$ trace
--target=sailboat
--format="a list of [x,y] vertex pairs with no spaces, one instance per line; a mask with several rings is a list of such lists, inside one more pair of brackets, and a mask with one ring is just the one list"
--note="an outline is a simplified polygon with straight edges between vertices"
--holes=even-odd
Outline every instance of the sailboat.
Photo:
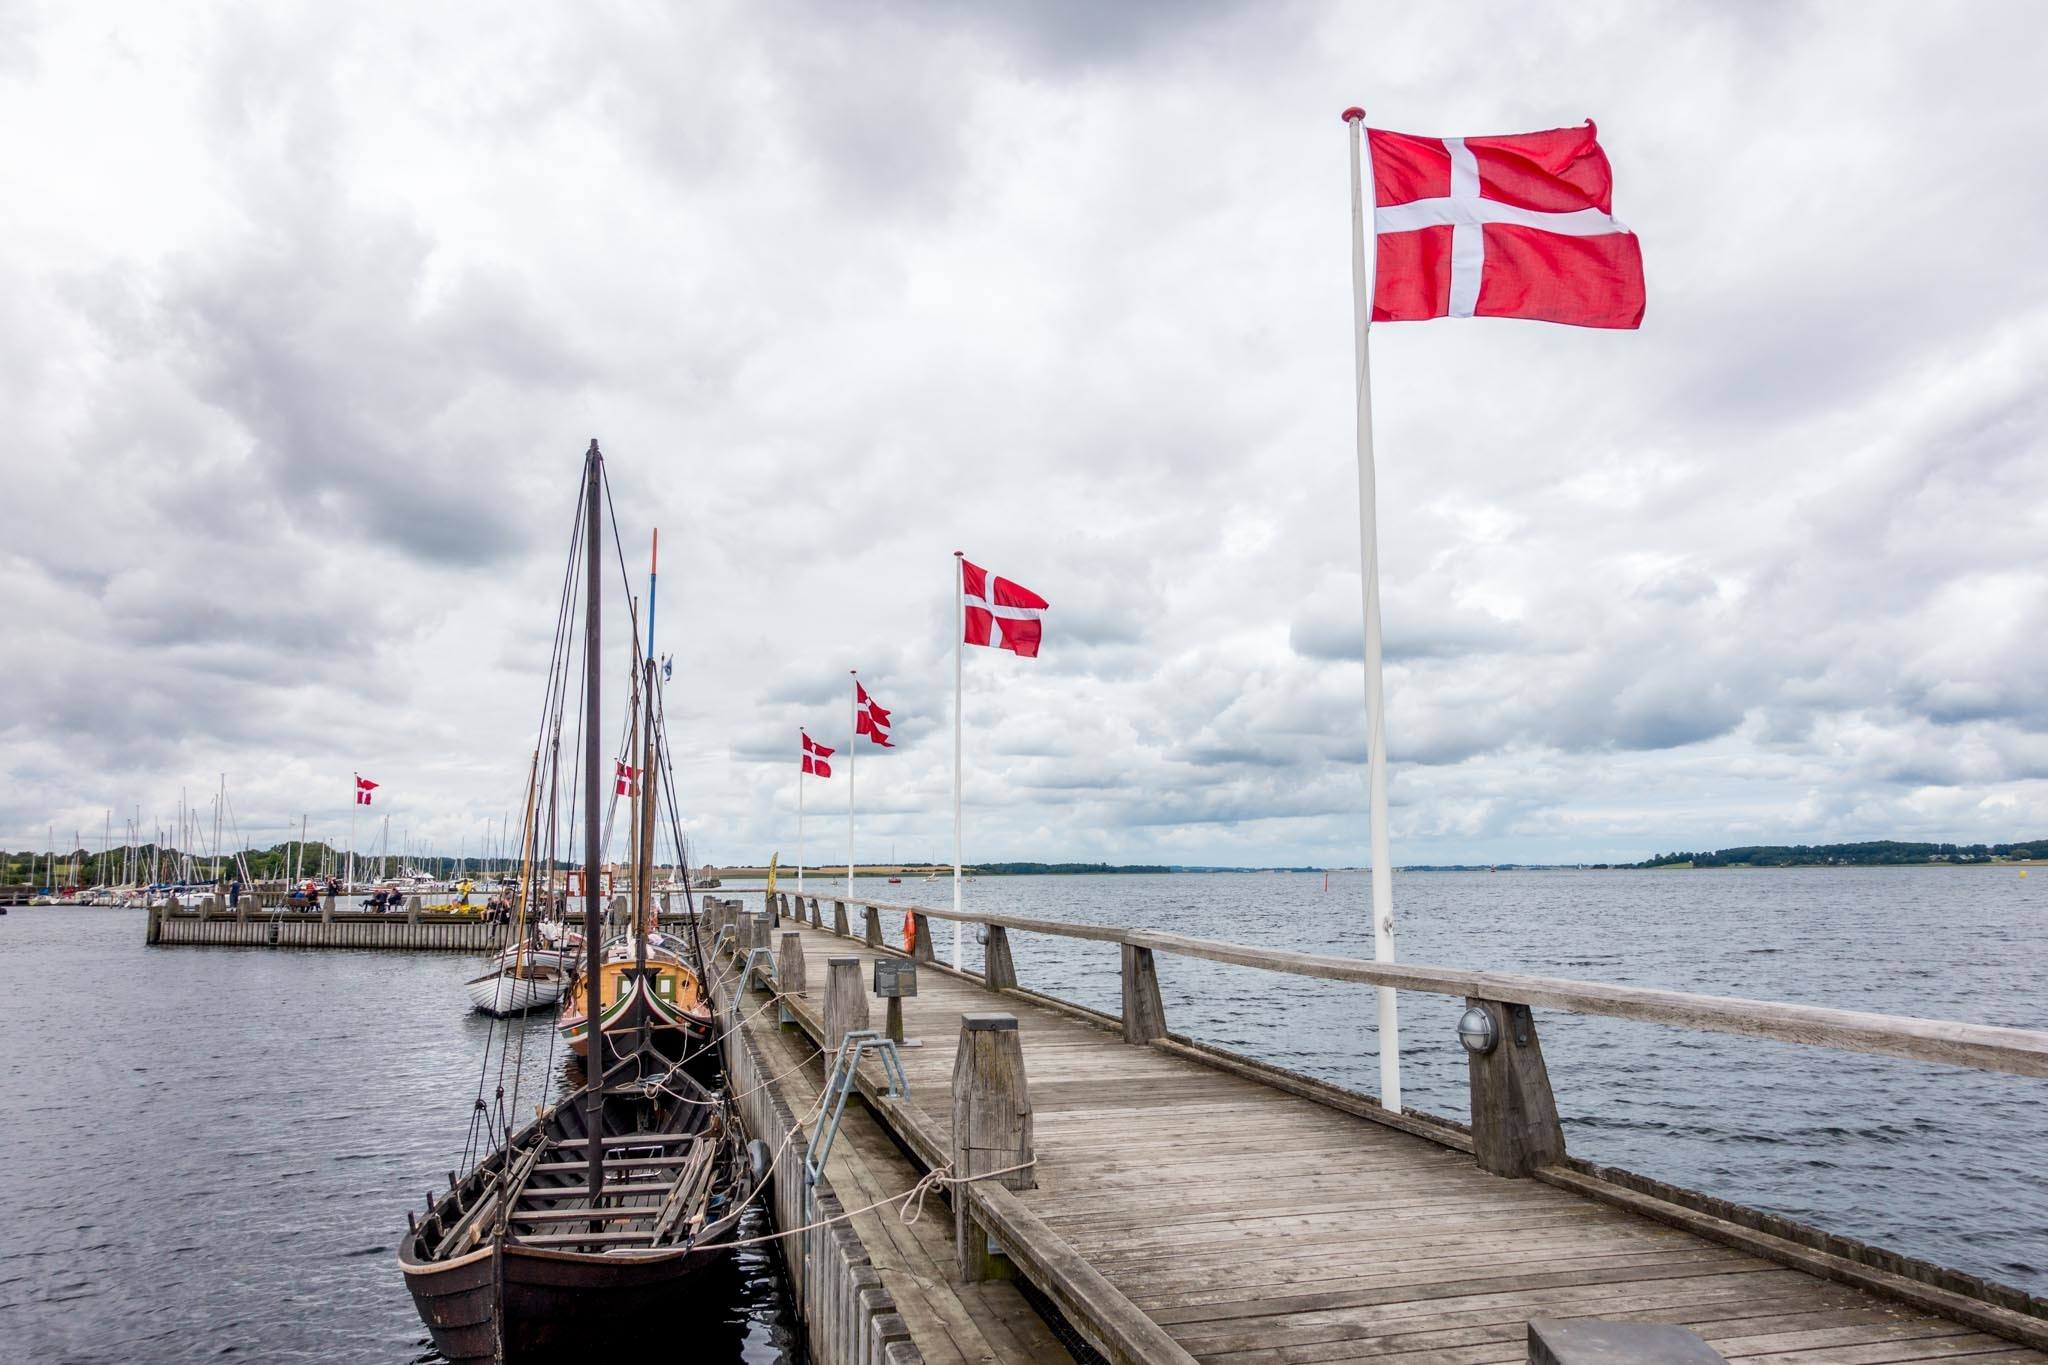
[[[648,607],[649,646],[637,697],[636,731],[628,740],[629,752],[637,747],[638,776],[632,918],[626,934],[608,941],[594,957],[598,989],[584,992],[588,1004],[567,1006],[558,1026],[570,1050],[589,1065],[606,1066],[649,1042],[669,1057],[694,1061],[697,1074],[707,1079],[716,1075],[717,1059],[712,1046],[712,1016],[701,978],[689,962],[681,940],[659,933],[652,892],[654,815],[659,795],[654,783],[658,757],[652,639],[658,564],[658,532],[650,560]],[[598,1057],[592,1057],[589,1020],[595,1015],[603,1044]]]
[[571,984],[571,975],[567,965],[558,961],[544,961],[529,952],[527,924],[533,866],[534,812],[538,796],[541,750],[536,746],[530,767],[523,825],[520,874],[515,892],[514,941],[492,970],[465,983],[465,989],[474,1009],[498,1017],[523,1014],[558,1002]]
[[[746,1145],[727,1101],[694,1078],[685,1063],[654,1045],[656,1017],[639,987],[650,980],[647,933],[633,933],[633,959],[616,1063],[606,1067],[599,1049],[578,1092],[542,1111],[433,1200],[424,1220],[409,1214],[398,1262],[438,1350],[456,1365],[598,1358],[624,1341],[652,1338],[674,1347],[672,1310],[691,1279],[729,1254],[737,1221],[767,1175],[766,1148]],[[599,738],[600,512],[605,500],[602,457],[594,440],[586,456],[580,542],[586,552],[582,814],[586,886],[600,885]],[[583,897],[585,963],[581,979],[586,1017],[602,1018],[606,965],[598,896]],[[637,899],[647,901],[652,834],[651,800],[642,811]],[[645,704],[651,730],[653,675],[648,665]],[[495,1119],[480,1085],[476,1108]],[[569,658],[559,629],[555,662]]]

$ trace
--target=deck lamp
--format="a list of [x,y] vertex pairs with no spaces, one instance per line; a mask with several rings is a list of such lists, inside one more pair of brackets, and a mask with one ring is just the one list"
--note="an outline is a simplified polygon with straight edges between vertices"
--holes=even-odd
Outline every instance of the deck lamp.
[[1467,1051],[1474,1056],[1484,1056],[1493,1050],[1498,1040],[1498,1030],[1490,1012],[1477,1005],[1467,1008],[1458,1020],[1457,1027],[1458,1038]]

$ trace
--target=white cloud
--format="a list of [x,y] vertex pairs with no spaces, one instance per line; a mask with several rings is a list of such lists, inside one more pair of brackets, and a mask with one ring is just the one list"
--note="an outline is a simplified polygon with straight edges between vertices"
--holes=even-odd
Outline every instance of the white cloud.
[[[1450,5],[1402,17],[1332,5],[938,7],[911,2],[851,11],[796,4],[549,10],[70,5],[0,17],[0,121],[16,129],[0,259],[7,650],[0,676],[0,845],[19,847],[140,804],[145,825],[225,772],[243,824],[274,838],[304,810],[330,835],[345,829],[348,773],[376,774],[396,824],[451,848],[503,814],[523,779],[582,448],[605,443],[633,570],[649,527],[664,530],[663,646],[680,656],[670,708],[692,829],[708,857],[750,859],[793,844],[795,727],[842,741],[849,666],[899,713],[899,751],[862,759],[863,837],[921,857],[949,846],[949,553],[957,547],[1053,601],[1043,659],[976,654],[967,665],[969,856],[1357,863],[1365,841],[1342,106],[1418,131],[1484,132],[1597,118],[1618,175],[1617,212],[1644,237],[1652,301],[1637,335],[1486,323],[1381,328],[1374,341],[1396,851],[1405,861],[1634,857],[1656,848],[1873,835],[2016,838],[2048,830],[2048,615],[2044,277],[2028,270],[2048,181],[2021,173],[2048,120],[2031,64],[2048,19],[2025,4],[1979,6],[1968,22],[1923,6],[1574,9],[1547,16]],[[830,845],[837,790],[812,802],[816,847]]]

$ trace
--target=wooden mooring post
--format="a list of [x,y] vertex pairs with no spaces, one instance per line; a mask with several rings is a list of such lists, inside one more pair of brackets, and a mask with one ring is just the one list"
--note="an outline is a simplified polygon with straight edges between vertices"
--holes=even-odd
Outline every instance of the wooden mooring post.
[[991,992],[1017,988],[1018,982],[1012,952],[1006,929],[998,924],[987,927],[984,949],[984,984]]
[[781,944],[777,962],[777,990],[786,995],[801,995],[806,993],[806,958],[803,950],[801,933],[796,931],[784,931],[781,937]]
[[836,936],[843,938],[850,937],[848,916],[845,902],[835,900],[834,905],[834,920],[832,931]]
[[860,974],[860,959],[852,956],[828,958],[824,1020],[824,1045],[827,1052],[836,1053],[848,1032],[870,1028],[870,1014],[866,989]]
[[1122,1018],[1124,1042],[1143,1045],[1166,1035],[1165,1017],[1153,952],[1149,949],[1126,944],[1121,948]]
[[[954,1177],[964,1179],[999,1171],[1009,1172],[989,1181],[1017,1191],[1036,1187],[1029,1165],[1034,1159],[1033,1118],[1016,1015],[1006,1013],[963,1013],[952,1081],[952,1168]],[[969,1185],[956,1185],[952,1190],[956,1254],[963,1277],[971,1282],[1010,1276],[1007,1261],[992,1249],[988,1232],[974,1216]]]
[[1483,1169],[1500,1176],[1522,1178],[1565,1156],[1565,1143],[1533,1018],[1529,1006],[1468,997],[1468,1007],[1484,1012],[1492,1023],[1492,1044],[1481,1052],[1467,1047],[1473,1144],[1476,1161]]
[[863,936],[866,947],[881,948],[883,943],[879,912],[875,906],[864,906],[864,927]]

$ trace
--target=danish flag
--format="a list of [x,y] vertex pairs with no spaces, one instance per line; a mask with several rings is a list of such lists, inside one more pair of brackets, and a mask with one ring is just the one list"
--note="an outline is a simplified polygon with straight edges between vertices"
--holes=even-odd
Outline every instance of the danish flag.
[[894,747],[888,735],[889,728],[892,723],[890,712],[880,707],[865,691],[862,685],[856,681],[856,735],[867,735],[878,747]]
[[363,778],[358,773],[355,777],[355,798],[357,804],[366,806],[372,804],[372,792],[381,784]]
[[988,572],[957,555],[960,560],[965,635],[964,643],[1006,649],[1022,657],[1037,657],[1042,636],[1042,617],[1049,604],[1041,596],[1005,578],[995,576],[991,592]]
[[638,796],[637,779],[640,771],[622,761],[615,761],[615,794],[621,796]]
[[832,769],[826,760],[836,752],[833,748],[820,745],[810,738],[806,732],[799,730],[802,742],[801,759],[802,773],[827,778],[832,777]]
[[[1522,134],[1480,137],[1425,137],[1369,128],[1377,255],[1372,321],[1484,316],[1514,317],[1589,327],[1632,329],[1640,326],[1646,302],[1639,239],[1612,216],[1612,173],[1590,119],[1583,126]],[[1362,110],[1346,110],[1346,121],[1362,121]]]

